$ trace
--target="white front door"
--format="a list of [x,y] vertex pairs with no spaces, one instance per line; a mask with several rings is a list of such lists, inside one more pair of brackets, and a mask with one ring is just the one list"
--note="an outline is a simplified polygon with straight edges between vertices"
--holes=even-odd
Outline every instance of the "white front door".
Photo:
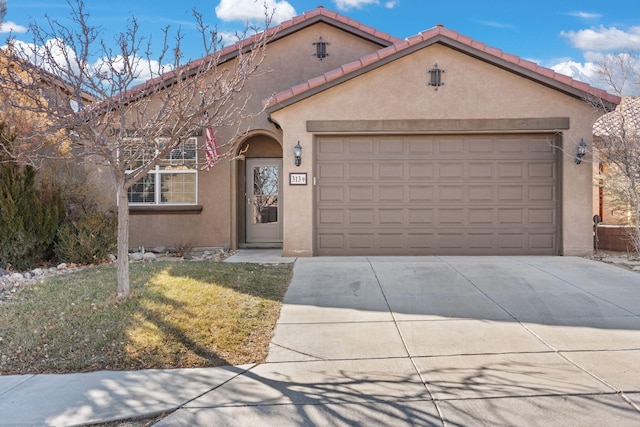
[[256,243],[267,243],[282,244],[282,230],[280,197],[280,189],[282,160],[275,158],[248,158],[246,164],[246,240],[247,244]]

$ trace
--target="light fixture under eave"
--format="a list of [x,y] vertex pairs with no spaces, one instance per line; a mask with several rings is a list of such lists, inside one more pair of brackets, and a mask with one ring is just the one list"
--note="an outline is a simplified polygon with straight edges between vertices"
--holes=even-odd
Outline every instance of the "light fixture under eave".
[[301,164],[301,159],[302,145],[301,147],[299,140],[296,145],[294,147],[294,158],[295,166],[300,166]]
[[577,165],[581,164],[583,158],[586,154],[587,145],[586,144],[582,138],[581,139],[577,146],[577,150],[576,155],[574,160]]

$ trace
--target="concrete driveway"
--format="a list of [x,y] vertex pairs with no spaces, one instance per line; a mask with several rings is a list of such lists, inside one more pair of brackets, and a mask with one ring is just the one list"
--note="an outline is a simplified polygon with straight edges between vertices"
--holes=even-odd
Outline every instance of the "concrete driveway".
[[370,426],[437,425],[442,426],[513,425],[640,426],[640,274],[582,258],[556,257],[323,257],[298,259],[271,346],[267,364],[257,366],[184,406],[157,425],[357,425]]

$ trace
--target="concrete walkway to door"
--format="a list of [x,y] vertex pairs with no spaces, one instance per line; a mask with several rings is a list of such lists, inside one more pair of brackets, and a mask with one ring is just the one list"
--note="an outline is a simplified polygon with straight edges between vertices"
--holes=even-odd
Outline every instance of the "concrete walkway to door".
[[254,368],[187,404],[157,425],[259,425],[298,426],[332,425],[401,426],[405,425],[472,426],[525,425],[556,426],[640,425],[640,274],[590,260],[564,257],[320,257],[296,259],[293,277],[272,342],[267,363]]

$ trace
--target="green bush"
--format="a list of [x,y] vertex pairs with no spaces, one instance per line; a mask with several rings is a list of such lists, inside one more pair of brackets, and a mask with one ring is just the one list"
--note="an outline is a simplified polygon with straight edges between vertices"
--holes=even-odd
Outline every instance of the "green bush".
[[98,212],[94,212],[88,214],[80,219],[72,222],[67,223],[61,226],[58,232],[55,250],[56,257],[61,261],[82,264],[97,264],[105,260],[109,254],[114,252],[116,248],[117,228],[117,221],[115,216],[110,214]]
[[0,266],[5,267],[9,266],[18,270],[26,270],[50,259],[53,253],[53,246],[57,231],[65,216],[65,212],[60,191],[53,186],[38,186],[35,181],[36,171],[30,166],[21,167],[10,162],[0,164]]

